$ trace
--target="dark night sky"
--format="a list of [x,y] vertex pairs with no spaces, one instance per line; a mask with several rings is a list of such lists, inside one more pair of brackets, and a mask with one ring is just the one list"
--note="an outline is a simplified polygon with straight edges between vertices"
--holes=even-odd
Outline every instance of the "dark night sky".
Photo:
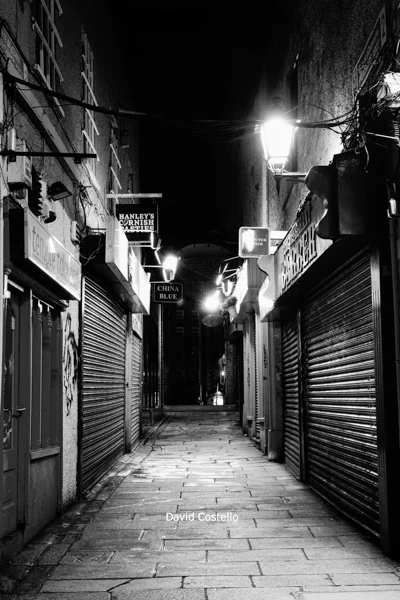
[[163,198],[160,202],[160,232],[164,244],[183,238],[195,241],[214,241],[212,230],[222,231],[221,241],[225,237],[237,239],[237,230],[240,223],[234,214],[228,219],[226,213],[235,192],[233,179],[235,147],[232,143],[216,143],[208,125],[194,127],[190,120],[228,120],[245,119],[251,109],[266,51],[275,52],[282,38],[271,39],[271,24],[286,19],[275,7],[278,1],[258,2],[186,2],[174,1],[163,3],[147,0],[115,2],[115,6],[123,17],[121,41],[126,46],[138,110],[154,117],[143,120],[141,131],[141,192],[163,192]]

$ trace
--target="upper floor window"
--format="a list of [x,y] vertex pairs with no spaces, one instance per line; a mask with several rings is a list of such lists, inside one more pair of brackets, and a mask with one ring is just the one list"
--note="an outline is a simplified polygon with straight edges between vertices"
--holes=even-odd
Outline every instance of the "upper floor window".
[[51,90],[56,91],[59,89],[59,84],[64,80],[57,62],[57,57],[58,49],[63,47],[61,39],[56,26],[58,18],[63,14],[62,8],[59,0],[35,0],[35,9],[33,21],[33,28],[37,34],[36,43],[36,62],[35,67],[46,84]]
[[[94,57],[88,41],[87,35],[83,32],[82,37],[82,50],[83,66],[81,74],[83,81],[83,100],[85,103],[97,106],[98,104],[94,92]],[[84,111],[83,138],[83,153],[96,153],[96,136],[100,134],[95,119],[95,113],[85,107]],[[96,173],[96,162],[100,159],[99,158],[88,158],[85,162],[94,176]]]
[[112,192],[117,193],[123,188],[120,182],[120,171],[122,167],[119,157],[119,131],[117,126],[111,125],[111,136],[110,147],[111,151],[110,162],[110,187]]

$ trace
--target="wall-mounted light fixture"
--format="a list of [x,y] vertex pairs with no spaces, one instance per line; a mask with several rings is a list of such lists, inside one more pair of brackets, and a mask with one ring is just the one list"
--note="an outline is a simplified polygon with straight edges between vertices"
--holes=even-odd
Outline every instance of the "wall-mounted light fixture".
[[219,289],[217,289],[212,293],[208,296],[205,299],[203,303],[204,308],[208,311],[211,312],[219,311],[221,304],[221,297]]
[[48,191],[48,195],[54,200],[62,200],[68,197],[72,196],[72,194],[61,181],[57,181],[55,182],[49,186]]
[[143,265],[143,269],[156,268],[161,268],[163,272],[163,277],[165,282],[170,282],[174,280],[179,260],[178,257],[172,254],[168,254],[162,261],[158,255],[157,250],[155,253],[157,260],[160,263],[157,265]]
[[265,159],[277,183],[282,179],[286,179],[296,181],[305,181],[306,173],[289,172],[284,169],[289,158],[291,147],[298,127],[296,121],[289,121],[279,114],[274,114],[271,118],[267,119],[260,127],[260,133]]

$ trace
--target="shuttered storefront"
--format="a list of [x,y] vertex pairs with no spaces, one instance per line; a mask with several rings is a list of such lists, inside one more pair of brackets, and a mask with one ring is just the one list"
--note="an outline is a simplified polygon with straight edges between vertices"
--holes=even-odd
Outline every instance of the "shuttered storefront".
[[132,338],[131,374],[131,449],[133,450],[137,444],[140,433],[140,413],[141,391],[141,365],[142,343],[139,337],[133,333]]
[[82,400],[81,423],[82,432],[81,447],[81,490],[85,490],[95,483],[124,452],[125,364],[126,330],[126,315],[102,285],[91,277],[87,275],[85,283],[82,341]]
[[301,467],[301,454],[300,431],[299,406],[299,384],[298,361],[299,356],[298,345],[297,320],[296,313],[282,325],[282,380],[283,402],[284,447],[285,464],[296,477],[300,479]]
[[362,253],[318,286],[306,297],[302,326],[302,341],[305,360],[304,373],[306,411],[307,483],[356,521],[376,532],[379,527],[378,504],[378,476],[373,328],[371,298],[371,282],[369,253]]

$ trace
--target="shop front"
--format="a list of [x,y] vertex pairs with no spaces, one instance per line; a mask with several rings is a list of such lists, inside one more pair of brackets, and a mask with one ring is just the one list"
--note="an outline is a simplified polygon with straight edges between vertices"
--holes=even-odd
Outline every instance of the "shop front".
[[63,314],[70,300],[79,300],[81,292],[81,267],[78,261],[28,208],[24,209],[10,197],[5,202],[5,236],[4,243],[6,283],[5,288],[3,378],[4,403],[2,409],[2,454],[3,482],[0,489],[2,509],[1,538],[6,536],[13,550],[26,542],[55,517],[62,505],[63,467],[62,427],[63,409]]
[[137,441],[140,429],[141,357],[141,328],[137,326],[137,314],[148,314],[150,305],[150,282],[115,217],[108,217],[106,234],[88,236],[85,241],[85,252],[94,256],[84,270],[82,313],[82,348],[80,434],[80,491],[84,492],[96,483],[126,450],[130,450]]
[[243,333],[243,403],[242,426],[243,431],[253,439],[263,452],[265,448],[265,426],[264,403],[265,362],[263,358],[263,330],[265,326],[260,322],[258,304],[258,293],[264,277],[262,272],[257,265],[257,258],[248,258],[244,262],[239,274],[235,288],[235,294],[237,298],[237,305],[238,315],[236,319],[242,323]]
[[[385,352],[383,345],[382,259],[378,245],[361,236],[333,241],[320,239],[315,232],[322,214],[310,195],[305,200],[290,230],[270,262],[270,276],[260,290],[261,319],[279,327],[280,335],[272,352],[280,391],[276,398],[271,396],[272,409],[281,414],[275,429],[281,432],[281,457],[289,470],[341,511],[380,539],[383,546],[390,546],[391,499],[389,495],[393,442],[387,434],[391,411],[385,392],[382,363]],[[274,303],[273,308],[264,301],[269,294]]]

